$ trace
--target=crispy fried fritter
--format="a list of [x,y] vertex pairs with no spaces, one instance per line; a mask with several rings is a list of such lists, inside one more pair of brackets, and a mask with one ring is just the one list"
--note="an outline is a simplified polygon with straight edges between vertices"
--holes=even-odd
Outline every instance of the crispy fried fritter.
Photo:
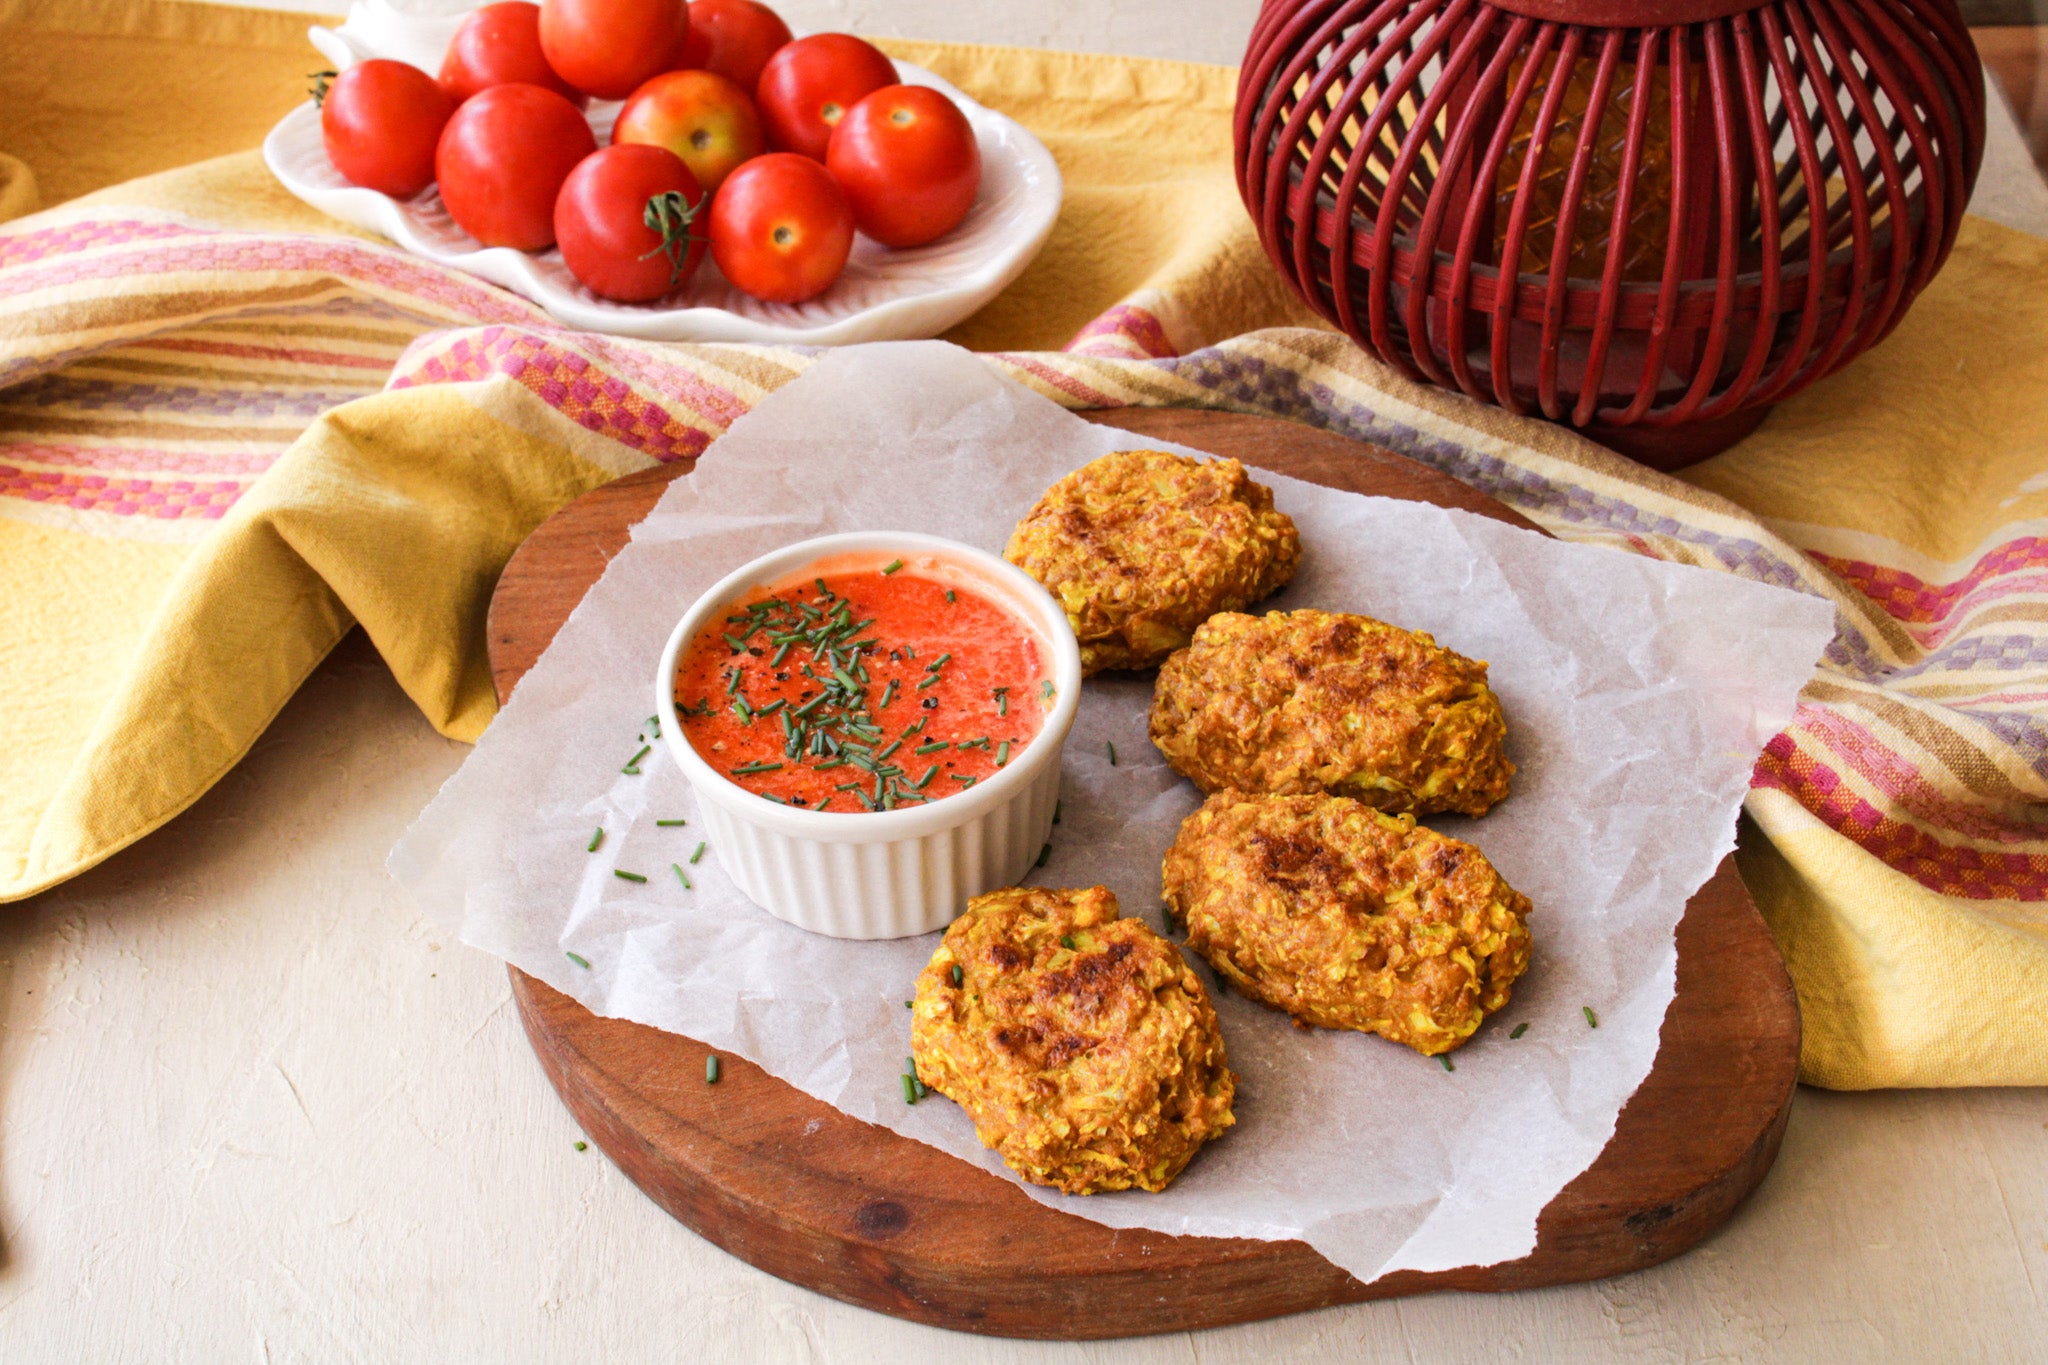
[[1126,451],[1104,456],[1067,475],[1049,488],[1015,529],[1004,556],[1046,586],[1063,607],[1079,641],[1084,675],[1111,668],[1149,668],[1188,643],[1194,629],[1214,612],[1239,610],[1272,594],[1291,580],[1300,559],[1300,539],[1291,518],[1274,510],[1270,489],[1250,480],[1238,460],[1224,458],[1202,461],[1161,451]]
[[1212,617],[1197,631],[1192,645],[1169,659],[1157,676],[1149,725],[1151,738],[1173,767],[1207,792],[1225,788],[1274,793],[1329,792],[1393,812],[1481,814],[1506,796],[1514,766],[1504,757],[1505,722],[1498,699],[1486,683],[1487,666],[1437,645],[1429,634],[1404,630],[1364,616],[1301,610],[1255,617],[1231,612]]
[[1126,1188],[1161,1191],[1184,1169],[1199,1147],[1233,1123],[1234,1076],[1228,1068],[1217,1017],[1202,984],[1175,947],[1137,919],[1120,918],[1115,894],[1101,886],[1085,889],[1008,888],[974,898],[948,931],[916,983],[912,1050],[920,1079],[966,1108],[982,1141],[1025,1179],[1076,1195]]
[[1217,792],[1185,823],[1162,865],[1163,893],[1170,913],[1186,927],[1189,945],[1242,993],[1313,1025],[1377,1033],[1427,1055],[1443,1054],[1466,1043],[1487,1014],[1503,1008],[1530,959],[1529,899],[1509,886],[1478,849],[1356,801],[1323,795],[1274,796]]

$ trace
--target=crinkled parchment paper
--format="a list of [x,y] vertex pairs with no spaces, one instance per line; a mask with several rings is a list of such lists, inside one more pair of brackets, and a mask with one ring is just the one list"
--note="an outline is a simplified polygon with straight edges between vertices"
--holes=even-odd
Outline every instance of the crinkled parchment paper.
[[[1067,1197],[1024,1186],[1044,1203],[1115,1226],[1230,1237],[1301,1238],[1359,1278],[1513,1260],[1533,1249],[1538,1213],[1607,1143],[1619,1110],[1649,1071],[1674,985],[1674,929],[1686,902],[1733,846],[1735,817],[1757,751],[1783,725],[1833,626],[1823,601],[1725,575],[1547,539],[1468,514],[1349,494],[1261,473],[1303,534],[1303,570],[1274,606],[1351,610],[1422,630],[1492,667],[1519,769],[1511,797],[1483,819],[1429,822],[1477,845],[1533,903],[1534,959],[1508,1010],[1455,1055],[1456,1071],[1370,1035],[1293,1029],[1284,1017],[1227,993],[1217,1003],[1238,1088],[1238,1124],[1166,1192]],[[948,1100],[901,1101],[913,979],[938,937],[862,943],[813,936],[773,919],[741,897],[708,852],[685,891],[669,869],[699,842],[692,792],[658,744],[636,777],[619,771],[640,744],[665,635],[696,595],[733,567],[774,547],[830,531],[889,528],[936,533],[999,551],[1016,519],[1056,477],[1105,452],[1159,444],[1083,422],[947,345],[906,342],[836,350],[741,419],[635,531],[466,761],[394,849],[390,870],[450,930],[601,1013],[651,1024],[745,1057],[823,1101],[1013,1179]],[[1159,861],[1198,794],[1168,769],[1146,738],[1150,677],[1090,680],[1064,757],[1063,820],[1039,883],[1111,886],[1129,912],[1161,929]],[[644,886],[613,877],[615,867],[646,874]],[[598,824],[609,832],[596,854],[585,847]]]

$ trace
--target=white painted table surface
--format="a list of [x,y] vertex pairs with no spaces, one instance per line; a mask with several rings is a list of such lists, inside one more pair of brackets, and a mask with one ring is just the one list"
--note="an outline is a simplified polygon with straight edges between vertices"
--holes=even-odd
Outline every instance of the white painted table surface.
[[[932,1359],[1119,1362],[1368,1359],[1857,1359],[2011,1361],[2048,1358],[2048,1090],[1799,1094],[1777,1167],[1727,1229],[1679,1261],[1610,1281],[1500,1296],[1451,1294],[1375,1303],[1191,1335],[1082,1345],[993,1341],[912,1325],[832,1301],[753,1270],[674,1223],[580,1138],[525,1045],[501,964],[447,941],[384,877],[384,853],[466,751],[432,733],[358,633],[319,671],[241,766],[172,826],[60,889],[0,915],[0,1360],[898,1361]],[[793,0],[782,8],[796,25],[1233,62],[1254,9],[1251,0],[1044,0],[1033,6],[951,0]],[[1979,210],[2042,231],[2048,196],[2026,170],[2008,117],[2001,117]]]

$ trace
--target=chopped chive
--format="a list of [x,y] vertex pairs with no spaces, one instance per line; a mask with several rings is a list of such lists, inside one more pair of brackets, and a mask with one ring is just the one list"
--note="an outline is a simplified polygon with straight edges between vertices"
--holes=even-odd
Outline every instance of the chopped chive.
[[963,971],[960,965],[956,963],[951,968],[950,972],[952,983],[956,988],[963,984]]
[[1509,1035],[1511,1039],[1518,1039],[1527,1031],[1530,1026],[1528,1022],[1524,1022],[1519,1024],[1513,1029]]
[[899,738],[891,743],[885,748],[879,751],[876,755],[877,759],[886,759],[897,749],[901,747],[903,741]]
[[921,791],[928,787],[938,771],[938,765],[934,764],[928,769],[924,775],[913,784],[914,789]]
[[929,717],[920,717],[914,724],[906,728],[902,733],[902,737],[906,738],[913,737],[922,732],[928,724]]
[[1114,743],[1106,741],[1106,745],[1108,760],[1111,766],[1117,766],[1117,757]]
[[777,648],[770,661],[770,668],[780,668],[793,647],[793,643],[784,643]]
[[1009,690],[1006,686],[994,689],[994,695],[997,705],[999,716],[1008,716],[1008,699],[1007,694]]
[[1455,1071],[1455,1067],[1448,1054],[1439,1054],[1436,1059],[1442,1067],[1447,1073]]
[[573,1143],[573,1150],[581,1152],[588,1150],[588,1142],[579,1140]]
[[934,739],[916,747],[913,751],[917,756],[949,749],[950,745],[947,741]]
[[724,633],[723,637],[735,653],[743,653],[746,647],[743,640],[729,633]]
[[955,602],[956,598],[955,593],[952,589],[948,589],[945,594],[946,601],[949,603]]
[[827,701],[827,696],[822,693],[817,697],[794,710],[790,713],[800,718],[806,717]]
[[998,745],[994,764],[999,768],[1005,766],[1008,760],[1012,745],[1012,741],[1004,740]]
[[709,1054],[706,1060],[706,1084],[717,1084],[721,1074],[720,1058],[715,1054]]
[[658,819],[655,823],[657,827],[679,827],[687,825],[687,819]]
[[694,889],[690,880],[680,864],[671,863],[672,869],[685,889]]
[[893,561],[888,565],[884,567],[881,571],[885,576],[892,575],[903,567],[905,561],[898,559]]
[[814,583],[821,598],[829,602],[836,596],[828,589],[822,577],[814,578]]
[[586,852],[596,852],[601,845],[604,837],[604,829],[600,825],[594,832],[586,848]]
[[1055,689],[1053,683],[1049,678],[1041,682],[1042,697],[1045,701],[1050,702],[1054,694]]
[[707,846],[706,842],[700,841],[700,842],[688,860],[691,865],[697,864],[703,855]]
[[887,684],[881,700],[876,707],[877,711],[886,709],[895,696],[899,688],[899,681],[893,678]]
[[740,684],[742,675],[740,668],[735,668],[729,678],[726,690],[728,696],[735,695]]
[[814,770],[822,772],[838,768],[847,764],[848,760],[842,757],[834,757],[812,765]]
[[614,877],[636,883],[645,883],[648,879],[643,875],[619,869],[614,869]]
[[1582,1006],[1582,1011],[1590,1028],[1599,1028],[1599,1021],[1593,1009],[1589,1006]]
[[756,761],[751,763],[740,765],[730,770],[733,776],[753,775],[778,770],[786,765],[781,762]]
[[1075,940],[1071,934],[1066,934],[1061,936],[1060,941],[1062,947],[1070,951],[1077,950],[1077,945]]
[[751,725],[754,717],[754,712],[745,698],[742,696],[735,699],[732,708],[735,714],[743,723]]
[[916,684],[915,690],[921,690],[934,685],[940,681],[940,677],[936,673],[928,676]]
[[783,710],[786,705],[786,700],[778,700],[766,706],[755,708],[755,715],[764,716],[775,714]]
[[621,771],[630,774],[637,774],[638,765],[651,751],[651,745],[645,745],[633,756]]
[[952,655],[949,653],[943,653],[935,660],[926,667],[928,671],[936,672],[952,659]]
[[918,1073],[914,1057],[905,1057],[905,1074],[912,1082],[918,1098],[923,1098],[928,1092]]
[[903,1002],[906,1009],[914,1009],[914,1002],[911,1000],[906,1000]]
[[1046,864],[1050,857],[1052,850],[1052,845],[1048,842],[1043,846],[1034,866],[1041,868]]
[[588,959],[574,952],[567,952],[566,955],[568,959],[578,966],[585,969],[589,969],[591,964]]
[[906,1105],[914,1105],[917,1099],[914,1082],[911,1076],[907,1073],[900,1076],[902,1093]]
[[975,776],[959,774],[950,775],[952,780],[963,784],[963,789],[975,785],[978,780]]

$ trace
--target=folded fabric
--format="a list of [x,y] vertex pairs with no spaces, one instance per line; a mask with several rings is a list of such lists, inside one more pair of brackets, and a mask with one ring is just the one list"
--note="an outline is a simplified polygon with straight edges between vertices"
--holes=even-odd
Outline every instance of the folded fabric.
[[[1044,256],[1010,292],[952,334],[1018,379],[1073,407],[1164,404],[1259,412],[1310,422],[1387,445],[1466,479],[1561,535],[1802,588],[1836,603],[1841,630],[1794,723],[1759,760],[1742,865],[1790,961],[1807,1015],[1806,1077],[1833,1086],[2048,1083],[2048,845],[2039,816],[2048,761],[2037,713],[2044,690],[2048,488],[2048,244],[1973,220],[1918,309],[1887,344],[1779,411],[1745,444],[1679,480],[1647,472],[1566,432],[1408,383],[1308,321],[1266,264],[1237,203],[1229,166],[1230,73],[1213,67],[900,43],[895,49],[1025,120],[1049,142],[1068,177],[1068,208]],[[794,349],[655,345],[564,331],[519,298],[342,230],[289,201],[246,154],[124,186],[0,228],[0,900],[33,895],[162,825],[235,763],[329,647],[360,622],[427,717],[447,734],[473,739],[493,714],[482,619],[495,574],[522,537],[556,506],[626,470],[696,455],[753,402],[809,363]]]

